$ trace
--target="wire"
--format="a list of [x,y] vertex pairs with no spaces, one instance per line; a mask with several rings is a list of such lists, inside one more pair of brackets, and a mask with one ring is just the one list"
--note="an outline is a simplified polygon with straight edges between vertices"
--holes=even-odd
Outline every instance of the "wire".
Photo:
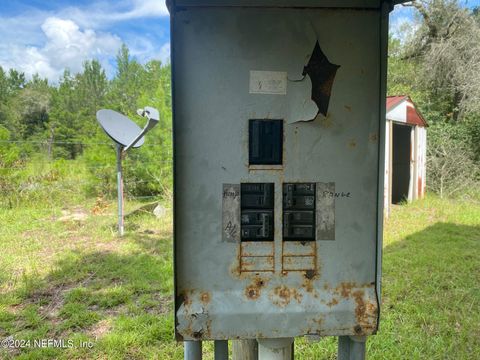
[[[81,142],[61,141],[56,141],[50,142],[47,140],[40,141],[38,140],[0,140],[0,143],[23,143],[42,144],[46,145],[51,144],[59,144],[66,145],[64,144],[75,145],[84,145],[88,146],[93,145],[109,145],[113,146],[116,145],[109,142],[97,142],[85,143]],[[150,147],[163,145],[160,143],[153,143],[149,144],[143,144],[142,147],[144,146],[148,146]]]
[[[15,169],[27,169],[28,165],[34,163],[32,164],[37,164],[46,166],[50,166],[54,167],[57,166],[61,168],[77,169],[112,169],[116,168],[116,165],[90,165],[86,166],[80,165],[76,166],[73,164],[62,164],[54,165],[51,163],[29,161],[25,166],[2,167],[0,164],[0,170]],[[159,160],[155,161],[155,164],[173,164],[173,160],[169,159],[165,160]],[[152,164],[151,162],[131,161],[136,165],[141,165]]]

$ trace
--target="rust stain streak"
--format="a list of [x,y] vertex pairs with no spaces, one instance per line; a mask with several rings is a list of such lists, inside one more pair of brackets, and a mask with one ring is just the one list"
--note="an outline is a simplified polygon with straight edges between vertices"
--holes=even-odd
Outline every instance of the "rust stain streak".
[[267,281],[267,280],[260,277],[257,277],[253,282],[253,283],[246,287],[245,292],[247,299],[251,300],[255,300],[259,298],[260,297],[262,288],[266,285]]
[[[288,242],[284,241],[282,244],[282,271],[298,271],[302,272],[307,271],[311,271],[315,272],[317,267],[317,246],[316,241],[312,241],[306,242],[305,241],[299,242],[290,241]],[[306,264],[305,261],[310,261],[310,264]]]
[[332,307],[338,304],[340,302],[335,298],[333,298],[328,302],[325,304],[329,307]]
[[202,292],[200,296],[200,298],[201,302],[205,305],[209,304],[211,300],[211,294],[208,292]]

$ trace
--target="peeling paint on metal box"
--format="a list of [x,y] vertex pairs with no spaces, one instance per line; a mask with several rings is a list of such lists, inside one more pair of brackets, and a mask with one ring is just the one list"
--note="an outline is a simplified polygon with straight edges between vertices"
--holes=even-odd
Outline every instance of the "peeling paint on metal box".
[[[377,244],[382,241],[378,231],[378,186],[379,149],[384,133],[380,126],[381,96],[376,79],[380,79],[380,14],[377,6],[367,10],[324,8],[305,9],[241,7],[237,8],[189,6],[190,2],[172,17],[172,55],[175,157],[175,332],[178,340],[244,339],[290,337],[306,335],[369,335],[376,331],[378,323],[378,262]],[[272,241],[241,241],[241,187],[242,183],[268,183],[274,186]],[[308,241],[286,240],[284,236],[283,185],[288,184],[315,184],[313,214],[315,225],[314,236],[306,237]],[[249,164],[249,119],[283,119],[282,164]],[[319,109],[312,99],[312,86],[317,80],[313,72],[303,78],[302,71],[308,63],[317,42],[330,63],[342,66],[318,91],[329,96],[328,109],[322,105],[325,114],[316,115]],[[286,95],[250,93],[250,73],[251,69],[287,73]],[[308,213],[307,226],[312,229],[312,218]],[[353,138],[356,146],[348,147]]]

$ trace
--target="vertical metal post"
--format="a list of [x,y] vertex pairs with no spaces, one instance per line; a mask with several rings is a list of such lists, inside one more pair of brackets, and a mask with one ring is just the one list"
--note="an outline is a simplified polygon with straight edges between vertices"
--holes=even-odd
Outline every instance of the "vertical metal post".
[[228,341],[226,340],[215,340],[214,343],[214,360],[228,360]]
[[184,341],[184,360],[202,360],[202,342],[200,341]]
[[116,150],[117,175],[117,185],[118,207],[118,225],[119,235],[122,236],[124,235],[124,227],[123,204],[123,184],[122,161],[122,154],[123,146],[117,143]]
[[232,340],[232,350],[233,360],[258,360],[258,344],[256,339],[250,339],[246,340]]
[[366,346],[366,336],[340,336],[338,344],[338,360],[365,360]]
[[277,339],[258,339],[258,348],[259,360],[291,360],[292,352],[292,344],[294,340],[293,338],[279,338]]
[[[383,232],[384,214],[383,212],[384,194],[385,158],[386,112],[387,79],[388,67],[388,42],[389,14],[393,9],[393,2],[389,1],[382,1],[381,6],[381,14],[379,30],[380,34],[380,56],[379,107],[379,113],[380,117],[379,128],[378,154],[379,158],[378,167],[377,223],[377,236],[376,245],[377,249],[376,256],[376,282],[375,287],[377,298],[377,303],[380,310],[381,298],[382,254],[383,250]],[[391,192],[391,184],[389,184],[389,192]],[[388,172],[391,176],[391,171]]]

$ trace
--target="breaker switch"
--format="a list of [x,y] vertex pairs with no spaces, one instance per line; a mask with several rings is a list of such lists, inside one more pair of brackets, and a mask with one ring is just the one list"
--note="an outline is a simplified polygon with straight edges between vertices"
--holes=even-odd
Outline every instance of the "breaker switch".
[[283,236],[284,240],[301,241],[315,241],[315,206],[316,202],[315,187],[315,183],[287,183],[283,185]]
[[282,165],[283,140],[283,120],[253,119],[249,121],[249,165]]
[[273,241],[274,229],[274,220],[273,216],[274,200],[274,184],[270,183],[243,183],[241,186],[241,241]]

